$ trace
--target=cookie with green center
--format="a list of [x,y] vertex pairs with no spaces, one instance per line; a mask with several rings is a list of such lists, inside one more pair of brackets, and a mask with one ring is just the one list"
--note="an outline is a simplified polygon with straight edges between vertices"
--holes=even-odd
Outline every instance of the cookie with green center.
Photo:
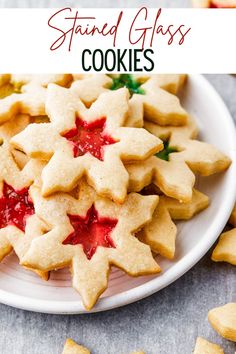
[[132,94],[137,94],[144,95],[145,93],[145,91],[141,88],[142,83],[138,81],[134,78],[132,74],[121,74],[116,77],[116,76],[112,78],[112,86],[109,88],[112,90],[116,90],[120,88],[125,87],[129,90],[130,96],[131,97],[134,95]]
[[107,90],[114,90],[123,87],[127,87],[131,95],[130,100],[130,107],[129,118],[127,122],[128,126],[142,126],[143,122],[143,116],[147,119],[162,125],[181,125],[185,124],[188,116],[186,112],[181,106],[178,98],[169,92],[175,92],[183,85],[184,81],[185,75],[155,75],[142,75],[123,74],[119,75],[103,75],[75,76],[75,82],[71,85],[77,92],[85,104],[89,106],[98,96],[98,95]]
[[47,113],[50,119],[50,123],[42,124],[31,124],[21,133],[15,136],[11,141],[15,147],[22,150],[30,157],[49,160],[42,174],[43,185],[42,189],[43,195],[47,196],[58,191],[71,191],[79,182],[82,176],[86,176],[89,184],[93,186],[100,195],[109,197],[119,203],[123,202],[126,196],[129,178],[128,174],[123,163],[131,161],[142,161],[162,149],[163,145],[161,140],[155,137],[144,129],[130,128],[124,126],[129,109],[128,99],[129,95],[127,88],[103,93],[90,108],[86,108],[73,88],[68,89],[52,84],[48,86],[48,95],[46,105]]
[[169,155],[174,152],[177,152],[177,149],[175,147],[171,147],[168,141],[163,141],[164,149],[159,152],[155,154],[155,156],[163,160],[168,161],[169,161]]
[[[182,127],[162,127],[163,131],[169,134],[160,134],[162,139],[164,140],[164,149],[148,159],[142,162],[134,164],[127,164],[126,167],[129,174],[129,191],[141,191],[146,186],[152,183],[156,186],[166,195],[185,203],[190,201],[192,197],[192,191],[195,181],[195,176],[184,161],[172,161],[171,157],[174,152],[177,152],[177,148],[169,143],[170,137],[169,132],[173,130],[177,134],[183,138],[195,136],[197,133],[197,128],[195,123],[193,120],[189,120],[187,125]],[[155,128],[158,125],[154,125]]]
[[227,156],[212,145],[195,139],[197,135],[197,128],[192,118],[188,122],[184,127],[177,127],[171,126],[165,127],[149,122],[145,122],[144,127],[150,132],[164,141],[168,140],[169,146],[173,147],[178,151],[169,153],[169,162],[183,162],[195,173],[197,173],[203,176],[207,176],[224,171],[230,166],[231,160]]
[[126,166],[129,176],[129,191],[139,191],[151,183],[155,184],[163,193],[170,197],[177,199],[182,202],[189,202],[192,197],[192,191],[195,181],[195,173],[206,176],[224,171],[228,168],[231,162],[229,158],[211,145],[194,139],[197,135],[198,130],[196,124],[193,119],[189,119],[188,123],[184,126],[180,127],[175,127],[171,126],[163,127],[146,121],[144,127],[153,134],[163,140],[165,145],[164,150],[152,157],[144,161],[137,164],[130,164]]
[[129,194],[123,204],[116,204],[109,199],[98,196],[93,188],[82,182],[80,188],[78,198],[73,198],[66,194],[56,194],[50,197],[42,198],[40,188],[32,187],[32,198],[35,204],[36,212],[51,228],[49,232],[33,240],[30,247],[22,260],[22,264],[44,271],[70,266],[73,279],[73,286],[80,294],[86,308],[91,309],[99,297],[107,287],[109,270],[112,265],[122,269],[130,275],[134,276],[159,273],[160,269],[152,256],[150,247],[141,242],[135,237],[135,233],[141,229],[151,218],[158,201],[158,196],[144,196],[134,193]]
[[[166,87],[163,82],[164,78],[157,75],[149,75],[143,76],[135,75],[131,75],[130,88],[133,83],[133,87],[137,87],[138,92],[132,91],[134,97],[138,102],[143,104],[144,116],[145,119],[150,121],[155,122],[161,125],[183,125],[186,123],[188,116],[187,112],[181,107],[178,97],[159,87],[162,85],[171,91],[171,85],[166,84]],[[134,118],[131,113],[130,122]],[[116,77],[112,80],[116,79],[117,80],[120,78],[115,76]]]
[[175,255],[175,243],[177,232],[176,224],[172,220],[188,220],[201,211],[208,207],[209,203],[209,199],[206,195],[194,189],[191,201],[187,203],[181,203],[175,199],[162,195],[156,208],[152,219],[140,232],[138,236],[141,241],[147,244],[151,247],[152,251],[168,259],[173,259]]
[[[0,149],[0,230],[0,261],[14,249],[19,259],[24,255],[33,237],[38,236],[43,234],[46,225],[35,215],[35,210],[30,195],[30,187],[33,182],[38,183],[42,169],[41,164],[32,161],[28,162],[22,170],[18,166],[8,141],[10,135],[15,133],[25,126],[23,125],[28,123],[28,117],[17,117],[13,122],[7,123],[0,127],[0,140],[1,144]],[[44,279],[48,279],[48,272],[35,271]]]
[[11,119],[12,117],[22,113],[28,114],[34,116],[45,115],[45,103],[46,97],[47,87],[49,83],[54,83],[58,84],[62,86],[67,86],[72,79],[72,76],[67,74],[47,75],[29,75],[26,74],[22,75],[10,75],[3,77],[2,84],[0,87],[0,124],[5,122]]

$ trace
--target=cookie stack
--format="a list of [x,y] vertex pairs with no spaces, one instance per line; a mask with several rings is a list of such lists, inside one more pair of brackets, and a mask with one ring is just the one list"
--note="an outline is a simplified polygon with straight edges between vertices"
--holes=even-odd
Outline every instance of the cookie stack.
[[86,309],[90,310],[107,287],[110,266],[116,266],[132,276],[155,274],[162,271],[153,256],[158,254],[169,259],[174,259],[177,228],[173,220],[188,219],[209,205],[208,196],[194,189],[195,173],[206,176],[226,170],[230,163],[230,159],[212,146],[196,140],[198,130],[195,122],[181,106],[177,94],[186,81],[186,75],[65,75],[0,75],[0,260],[14,249],[20,260],[20,264],[47,279],[50,271],[70,266],[73,280],[73,286],[80,294]]

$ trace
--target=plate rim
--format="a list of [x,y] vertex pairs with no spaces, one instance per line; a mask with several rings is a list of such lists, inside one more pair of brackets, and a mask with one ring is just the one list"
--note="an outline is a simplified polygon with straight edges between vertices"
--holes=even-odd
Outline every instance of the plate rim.
[[0,289],[0,303],[24,310],[43,313],[54,314],[88,314],[98,312],[105,311],[127,305],[147,297],[159,291],[174,282],[181,277],[197,263],[208,251],[216,240],[223,229],[229,217],[235,202],[236,192],[236,184],[234,180],[236,175],[236,128],[232,116],[220,95],[206,78],[199,74],[188,75],[199,83],[207,88],[212,97],[214,96],[224,113],[224,118],[227,123],[227,129],[231,133],[227,138],[231,140],[232,148],[229,154],[232,160],[232,164],[228,173],[229,173],[226,197],[217,223],[212,223],[205,237],[186,255],[177,262],[173,271],[172,267],[162,274],[162,277],[157,277],[143,284],[123,292],[100,299],[94,308],[90,311],[85,310],[80,299],[77,301],[56,301],[32,298],[18,294],[13,294],[7,290]]

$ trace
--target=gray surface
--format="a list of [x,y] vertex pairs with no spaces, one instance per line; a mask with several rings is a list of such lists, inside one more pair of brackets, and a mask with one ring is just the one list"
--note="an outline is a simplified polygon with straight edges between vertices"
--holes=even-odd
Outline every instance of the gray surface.
[[156,7],[160,6],[165,7],[189,7],[191,0],[145,0],[147,1],[139,0],[116,0],[118,1],[110,0],[84,0],[78,1],[74,0],[63,0],[65,1],[57,0],[0,0],[0,7],[54,7],[73,6],[78,8],[83,7],[138,7],[143,6]]
[[[226,354],[233,354],[236,349],[236,345],[220,338],[211,328],[207,321],[207,313],[209,309],[231,301],[236,301],[236,283],[235,268],[226,264],[216,264],[210,262],[210,253],[184,276],[169,287],[146,299],[122,308],[104,313],[79,316],[55,316],[32,313],[11,308],[0,304],[0,354],[60,354],[66,337],[71,337],[92,349],[94,354],[124,354],[138,348],[146,350],[147,354],[188,354],[192,351],[196,337],[201,335],[224,346]],[[224,99],[235,119],[236,119],[236,102],[235,98],[236,86],[236,78],[228,75],[207,76]],[[33,6],[37,7],[46,5],[61,6],[61,1],[35,0],[30,1],[16,0],[0,0],[0,6]],[[150,6],[172,5],[187,6],[188,1],[160,1],[156,0],[144,2]],[[113,6],[137,6],[142,5],[144,1],[127,1],[113,1]],[[95,1],[80,1],[76,6],[94,6]],[[96,1],[97,5],[101,7],[110,6],[111,1]],[[63,3],[72,4],[72,0]]]

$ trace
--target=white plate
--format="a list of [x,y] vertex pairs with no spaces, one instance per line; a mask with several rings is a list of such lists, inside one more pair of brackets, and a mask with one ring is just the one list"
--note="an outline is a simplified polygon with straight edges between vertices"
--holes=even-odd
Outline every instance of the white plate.
[[[110,276],[109,287],[92,312],[106,310],[128,304],[148,296],[167,286],[188,271],[210,248],[224,227],[234,204],[236,193],[236,185],[235,181],[236,175],[236,136],[234,124],[230,115],[222,100],[206,79],[199,75],[194,75],[189,78],[187,86],[181,99],[184,106],[196,119],[200,128],[202,140],[213,144],[231,157],[233,163],[227,173],[207,178],[198,179],[197,188],[210,196],[211,204],[209,208],[188,222],[178,224],[177,249],[175,261],[170,261],[156,257],[163,270],[162,275],[132,278],[117,269],[113,270]],[[68,314],[85,312],[79,296],[71,287],[70,273],[66,270],[52,272],[50,281],[45,282],[31,272],[25,270],[19,266],[15,255],[10,255],[0,264],[0,302],[22,309],[47,313],[63,313]]]

